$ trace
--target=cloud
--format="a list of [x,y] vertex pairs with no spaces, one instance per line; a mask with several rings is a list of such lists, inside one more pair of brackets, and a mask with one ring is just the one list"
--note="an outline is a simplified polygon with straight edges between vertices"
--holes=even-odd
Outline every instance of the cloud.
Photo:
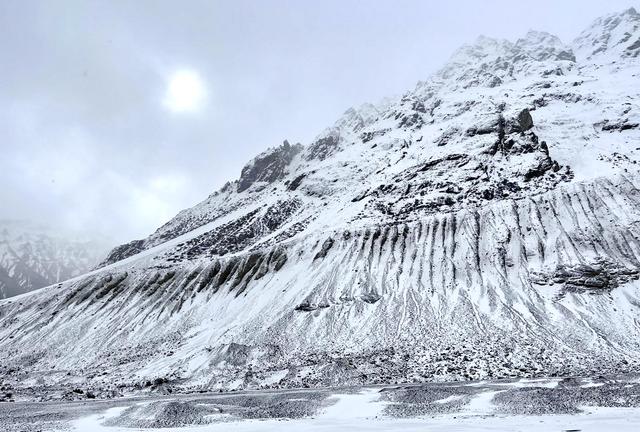
[[[236,178],[243,164],[256,153],[285,139],[306,143],[350,106],[404,92],[443,64],[455,48],[481,34],[515,39],[532,27],[559,33],[566,41],[599,14],[626,8],[626,2],[566,1],[541,0],[534,5],[503,0],[488,2],[467,1],[431,2],[405,0],[373,2],[333,0],[319,3],[284,1],[151,1],[119,2],[90,0],[0,2],[1,53],[0,66],[0,217],[28,218],[61,226],[112,234],[118,242],[147,235],[181,209],[196,204],[229,179]],[[198,112],[176,115],[164,107],[168,78],[186,68],[199,76],[209,89],[207,101]]]

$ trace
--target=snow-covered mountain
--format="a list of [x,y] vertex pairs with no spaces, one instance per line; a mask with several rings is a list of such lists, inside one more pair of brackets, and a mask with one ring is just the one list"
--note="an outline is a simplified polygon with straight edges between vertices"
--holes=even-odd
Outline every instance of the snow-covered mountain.
[[55,232],[50,228],[23,220],[0,220],[0,299],[6,298],[21,294],[59,282],[85,273],[95,266],[106,253],[106,245],[101,242],[79,236],[65,236]]
[[0,303],[0,374],[16,385],[28,385],[36,374],[43,386],[88,380],[96,388],[137,386],[155,378],[189,389],[308,385],[588,373],[626,370],[640,366],[640,178],[637,161],[640,157],[640,13],[631,9],[597,20],[570,44],[550,34],[530,31],[515,43],[483,37],[457,51],[442,69],[400,97],[351,109],[307,145],[284,143],[264,151],[244,167],[239,178],[178,215],[147,238],[115,248],[96,271],[32,294]]

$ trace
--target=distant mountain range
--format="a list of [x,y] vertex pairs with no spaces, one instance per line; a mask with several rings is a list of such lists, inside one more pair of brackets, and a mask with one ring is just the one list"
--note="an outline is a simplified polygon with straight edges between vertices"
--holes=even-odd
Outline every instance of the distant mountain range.
[[55,232],[51,229],[43,226],[25,221],[11,220],[0,220],[0,299],[6,298],[21,294],[59,282],[85,273],[93,268],[106,255],[107,249],[106,243],[77,237],[73,238]]

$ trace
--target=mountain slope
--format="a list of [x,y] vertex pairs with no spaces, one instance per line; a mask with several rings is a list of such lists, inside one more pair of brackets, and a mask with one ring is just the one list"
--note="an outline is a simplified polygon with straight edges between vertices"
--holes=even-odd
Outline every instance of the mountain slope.
[[0,221],[0,299],[6,298],[21,294],[78,276],[90,270],[98,261],[105,252],[106,247],[95,241],[80,238],[76,239],[63,237],[44,227],[23,221],[6,221]]
[[[640,222],[638,161],[640,136],[639,60],[633,53],[640,15],[633,9],[597,20],[569,46],[550,34],[532,31],[514,43],[482,37],[457,51],[439,72],[398,98],[349,110],[306,147],[284,143],[259,155],[243,169],[240,177],[192,208],[183,211],[149,237],[115,248],[99,269],[76,279],[0,305],[0,375],[19,386],[38,376],[46,386],[89,380],[93,387],[144,385],[147,380],[162,377],[183,388],[227,388],[494,377],[624,371],[638,366],[640,318]],[[585,54],[587,46],[605,47],[596,53]],[[619,32],[632,32],[626,42],[620,42]]]

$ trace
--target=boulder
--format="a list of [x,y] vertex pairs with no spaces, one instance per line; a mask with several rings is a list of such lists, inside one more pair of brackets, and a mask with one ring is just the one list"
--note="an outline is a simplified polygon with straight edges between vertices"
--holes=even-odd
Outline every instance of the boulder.
[[518,125],[521,131],[526,131],[532,128],[534,124],[533,125],[533,120],[529,110],[525,108],[519,114],[517,119],[518,121]]

